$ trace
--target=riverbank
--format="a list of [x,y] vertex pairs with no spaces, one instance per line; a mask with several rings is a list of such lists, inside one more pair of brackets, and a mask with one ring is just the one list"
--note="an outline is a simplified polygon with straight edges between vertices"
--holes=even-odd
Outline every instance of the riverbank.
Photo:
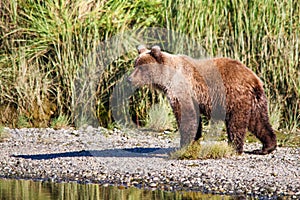
[[[246,154],[229,158],[201,160],[173,160],[167,155],[179,146],[179,139],[167,133],[156,133],[133,130],[117,130],[111,131],[101,128],[88,127],[80,130],[27,129],[6,129],[10,136],[5,141],[0,143],[0,178],[16,178],[33,179],[58,182],[98,183],[104,186],[115,185],[122,187],[132,186],[149,189],[176,190],[189,190],[210,193],[273,198],[281,196],[287,196],[294,198],[300,198],[300,148],[279,148],[273,153],[266,156]],[[246,144],[245,151],[260,148],[260,144]]]

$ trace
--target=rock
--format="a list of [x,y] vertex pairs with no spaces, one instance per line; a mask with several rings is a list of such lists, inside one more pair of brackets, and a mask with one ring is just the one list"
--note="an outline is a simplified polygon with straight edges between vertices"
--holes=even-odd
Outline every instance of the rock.
[[152,180],[155,182],[158,182],[160,179],[158,177],[154,177]]
[[[120,185],[121,189],[129,186],[146,187],[154,189],[175,190],[195,190],[203,192],[227,194],[239,194],[253,196],[257,198],[263,197],[286,196],[290,198],[300,198],[300,180],[299,176],[300,162],[300,148],[279,148],[276,152],[265,156],[244,154],[240,156],[216,160],[212,159],[206,160],[196,160],[192,161],[167,159],[171,150],[179,146],[179,140],[162,137],[158,134],[152,134],[139,131],[125,131],[114,129],[110,135],[105,128],[94,128],[87,126],[79,130],[27,129],[6,129],[10,132],[11,138],[4,142],[0,143],[0,177],[25,178],[37,178],[54,182],[73,181],[84,183],[99,183],[106,188],[110,185]],[[259,144],[245,144],[245,150],[250,150],[260,148]]]
[[153,182],[148,185],[152,188],[157,187],[157,183],[156,183]]

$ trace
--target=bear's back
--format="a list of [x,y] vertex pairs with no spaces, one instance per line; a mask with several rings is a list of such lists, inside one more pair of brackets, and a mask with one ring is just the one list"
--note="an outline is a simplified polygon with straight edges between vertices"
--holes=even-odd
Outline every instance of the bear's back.
[[194,59],[194,65],[197,71],[200,75],[206,79],[210,77],[218,77],[222,78],[223,84],[224,82],[225,87],[229,87],[233,89],[244,88],[245,89],[251,87],[251,88],[258,87],[263,87],[263,83],[255,73],[250,69],[240,62],[236,60],[229,58],[219,57],[221,58],[216,58],[196,60]]

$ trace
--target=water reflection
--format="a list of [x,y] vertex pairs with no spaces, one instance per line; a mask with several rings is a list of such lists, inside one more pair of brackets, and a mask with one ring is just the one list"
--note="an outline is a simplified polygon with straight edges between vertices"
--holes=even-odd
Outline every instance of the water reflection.
[[128,200],[126,199],[135,200],[152,199],[157,200],[170,199],[174,200],[187,199],[213,199],[217,200],[222,199],[237,199],[229,196],[213,195],[202,194],[197,192],[169,192],[158,190],[151,191],[134,188],[121,189],[113,186],[105,187],[95,184],[62,183],[40,182],[42,181],[22,180],[0,179],[0,199],[7,200],[13,199],[32,200],[42,200],[53,199],[58,200],[81,199],[98,200],[102,199],[109,200]]

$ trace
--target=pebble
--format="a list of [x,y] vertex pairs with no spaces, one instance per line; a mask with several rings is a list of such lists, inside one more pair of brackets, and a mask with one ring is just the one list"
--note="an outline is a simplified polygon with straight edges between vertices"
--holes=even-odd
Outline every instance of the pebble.
[[152,188],[153,188],[157,186],[157,183],[152,182],[148,185]]
[[[95,128],[88,126],[77,130],[72,129],[56,130],[50,128],[40,129],[33,128],[15,129],[5,129],[10,133],[10,137],[0,144],[0,178],[20,178],[61,182],[96,183],[100,184],[104,187],[111,185],[118,185],[121,189],[132,186],[153,189],[163,189],[168,191],[183,190],[190,190],[208,193],[234,195],[247,195],[258,199],[286,197],[300,199],[300,148],[279,148],[273,153],[265,156],[245,154],[229,158],[202,160],[174,160],[169,158],[168,154],[178,147],[180,141],[178,137],[167,137],[170,133],[165,133],[166,137],[161,137],[161,134],[146,132],[138,130],[107,130],[101,127]],[[257,143],[252,144],[245,144],[245,150],[252,150],[262,147]]]
[[155,182],[158,182],[160,179],[158,177],[154,177],[152,180]]

